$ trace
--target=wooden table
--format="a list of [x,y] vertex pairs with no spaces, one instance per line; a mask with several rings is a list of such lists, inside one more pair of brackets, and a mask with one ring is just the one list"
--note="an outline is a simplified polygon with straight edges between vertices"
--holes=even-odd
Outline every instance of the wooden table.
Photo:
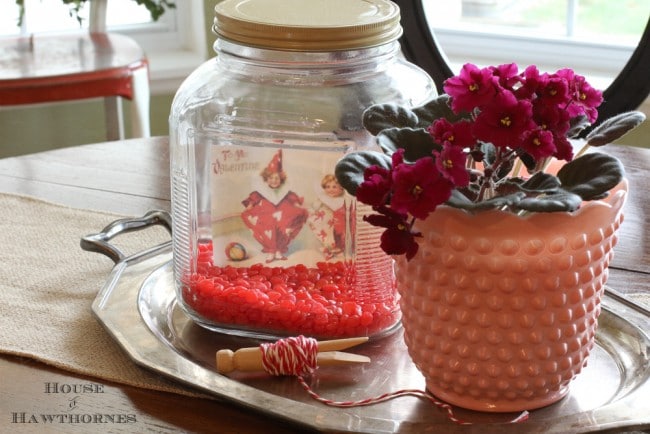
[[[138,216],[153,208],[170,210],[169,156],[167,138],[152,138],[110,142],[51,151],[0,160],[0,191],[33,196],[72,207],[102,210]],[[231,404],[207,399],[195,399],[114,384],[104,383],[104,393],[84,399],[84,404],[101,413],[110,408],[113,413],[135,414],[138,423],[125,426],[121,432],[118,425],[110,425],[111,432],[262,433],[281,433],[304,432],[284,423],[260,414],[248,412]],[[630,294],[650,291],[650,224],[646,218],[650,213],[650,181],[647,175],[650,164],[650,150],[638,148],[613,145],[603,149],[623,160],[630,183],[630,193],[614,261],[610,269],[610,284],[619,291]],[[16,387],[0,392],[0,433],[10,427],[11,409],[48,407],[45,394],[34,394],[32,390],[40,390],[47,381],[63,384],[86,383],[96,380],[66,373],[29,360],[0,355],[0,374],[15,379]],[[32,426],[15,432],[89,432],[89,426],[51,424],[47,428]],[[92,433],[102,429],[93,424]]]

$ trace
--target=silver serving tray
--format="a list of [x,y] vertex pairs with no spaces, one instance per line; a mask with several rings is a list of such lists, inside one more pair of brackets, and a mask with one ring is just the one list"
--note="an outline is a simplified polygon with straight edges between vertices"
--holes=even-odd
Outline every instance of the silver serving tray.
[[[504,424],[517,415],[483,413],[454,408],[455,416],[474,424],[470,426],[460,426],[450,421],[444,412],[429,402],[413,397],[404,397],[372,406],[351,408],[329,407],[310,398],[293,377],[272,377],[262,373],[222,376],[215,371],[215,354],[219,349],[258,345],[259,341],[211,332],[193,323],[177,305],[172,283],[171,244],[167,243],[126,258],[120,256],[105,285],[91,307],[96,317],[137,364],[192,387],[251,409],[320,431],[390,433],[458,432],[503,433],[578,433],[602,430],[650,429],[650,312],[626,300],[612,291],[608,291],[604,299],[596,345],[584,370],[572,383],[569,395],[556,404],[531,412],[529,420],[516,424]],[[373,363],[349,368],[321,368],[308,380],[317,392],[327,398],[337,400],[356,400],[406,388],[424,389],[424,381],[407,354],[400,331],[350,350],[371,357]]]

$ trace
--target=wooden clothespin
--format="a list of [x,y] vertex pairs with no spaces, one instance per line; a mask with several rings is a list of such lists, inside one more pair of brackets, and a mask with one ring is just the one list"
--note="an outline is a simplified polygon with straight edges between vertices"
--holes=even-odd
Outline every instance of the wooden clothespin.
[[[353,363],[367,363],[371,361],[369,357],[338,351],[361,344],[367,341],[368,337],[358,337],[352,338],[323,341],[317,342],[318,353],[316,357],[318,366],[332,366]],[[222,374],[231,372],[236,370],[241,371],[264,371],[262,359],[262,351],[259,347],[241,348],[234,352],[227,349],[219,350],[216,354],[216,361],[217,371]]]

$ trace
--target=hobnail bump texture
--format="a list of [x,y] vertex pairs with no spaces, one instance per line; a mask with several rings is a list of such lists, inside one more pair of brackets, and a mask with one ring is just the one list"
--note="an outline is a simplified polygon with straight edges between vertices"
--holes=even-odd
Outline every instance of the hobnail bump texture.
[[623,219],[621,211],[627,192],[627,181],[622,181],[605,200],[587,202],[575,213],[538,213],[523,217],[499,211],[484,212],[473,215],[445,206],[439,208],[415,228],[422,233],[419,253],[410,261],[399,257],[396,264],[406,342],[410,356],[425,378],[428,390],[440,399],[467,409],[496,412],[531,410],[554,403],[567,394],[570,382],[585,366],[594,342],[603,291],[617,238],[616,233]]

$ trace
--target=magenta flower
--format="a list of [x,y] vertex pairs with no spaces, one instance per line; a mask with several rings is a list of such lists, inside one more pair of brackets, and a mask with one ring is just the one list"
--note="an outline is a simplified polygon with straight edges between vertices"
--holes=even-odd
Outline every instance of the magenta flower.
[[364,181],[358,187],[356,193],[357,199],[363,203],[373,206],[378,206],[386,204],[391,188],[391,172],[388,170],[373,164],[364,171]]
[[518,74],[518,66],[514,63],[509,64],[505,64],[497,66],[490,67],[489,69],[492,73],[498,80],[499,85],[505,89],[512,90],[521,82],[521,78]]
[[522,148],[530,155],[537,160],[553,156],[557,150],[554,141],[553,134],[549,131],[537,128],[539,129],[535,129],[526,131],[523,136]]
[[472,134],[471,130],[472,126],[471,122],[467,120],[463,120],[453,123],[444,118],[440,118],[433,122],[427,129],[427,130],[435,142],[441,145],[448,143],[459,148],[467,148],[475,145],[476,141]]
[[380,246],[387,254],[394,255],[399,255],[404,254],[409,261],[417,252],[419,247],[414,237],[420,237],[421,233],[415,233],[411,231],[411,226],[407,221],[407,216],[396,212],[386,207],[379,207],[374,210],[380,213],[362,217],[364,220],[375,226],[387,228],[380,237]]
[[451,103],[451,108],[455,113],[466,112],[472,112],[475,108],[487,103],[493,98],[496,92],[496,80],[492,73],[489,69],[480,69],[476,66],[472,64],[464,64],[459,75],[446,80],[443,87],[446,93],[452,98]]
[[548,76],[540,85],[537,92],[539,97],[533,102],[536,103],[543,104],[550,107],[554,105],[562,109],[570,102],[569,85],[565,79],[556,75]]
[[573,147],[569,140],[563,135],[558,135],[554,134],[554,143],[557,149],[555,155],[554,155],[557,159],[562,160],[571,161],[573,158]]
[[473,128],[473,133],[476,138],[485,142],[490,142],[496,146],[501,148],[505,147],[518,148],[521,144],[523,133],[535,127],[532,117],[532,104],[526,100],[517,100],[513,93],[507,91],[503,91],[497,95],[491,103],[485,106],[476,118]]
[[575,86],[573,90],[575,96],[574,105],[570,106],[568,111],[571,116],[572,108],[576,105],[582,107],[586,116],[591,124],[597,120],[598,114],[597,108],[603,101],[602,93],[594,88],[587,82],[583,76],[576,76],[576,79],[574,83]]
[[570,130],[570,118],[567,111],[557,106],[544,104],[543,99],[539,98],[533,101],[533,118],[536,124],[542,129],[551,131],[557,135],[564,135]]
[[448,180],[457,187],[466,187],[469,183],[470,177],[466,167],[467,155],[461,148],[447,144],[445,144],[441,152],[433,152],[436,158],[435,163],[442,176]]
[[555,75],[564,79],[569,83],[573,83],[575,79],[576,75],[574,71],[572,69],[568,68],[564,68],[559,70],[555,73]]
[[556,74],[566,79],[568,86],[569,96],[571,100],[571,104],[567,107],[567,111],[572,118],[583,114],[587,116],[588,120],[592,123],[596,121],[598,114],[597,107],[603,102],[602,93],[591,86],[583,76],[575,74],[573,70],[567,68],[559,70]]
[[439,205],[449,199],[453,185],[439,173],[433,158],[424,157],[411,164],[403,163],[393,167],[393,184],[391,202],[391,208],[398,213],[410,214],[416,218],[424,219]]
[[541,74],[535,65],[530,65],[521,74],[521,86],[513,91],[518,99],[530,99],[534,97],[540,87],[544,86],[548,79],[548,74]]
[[419,246],[414,237],[416,236],[402,226],[399,227],[386,229],[382,234],[380,238],[380,247],[388,254],[395,254],[397,255],[404,254],[407,260],[410,260],[417,253]]

